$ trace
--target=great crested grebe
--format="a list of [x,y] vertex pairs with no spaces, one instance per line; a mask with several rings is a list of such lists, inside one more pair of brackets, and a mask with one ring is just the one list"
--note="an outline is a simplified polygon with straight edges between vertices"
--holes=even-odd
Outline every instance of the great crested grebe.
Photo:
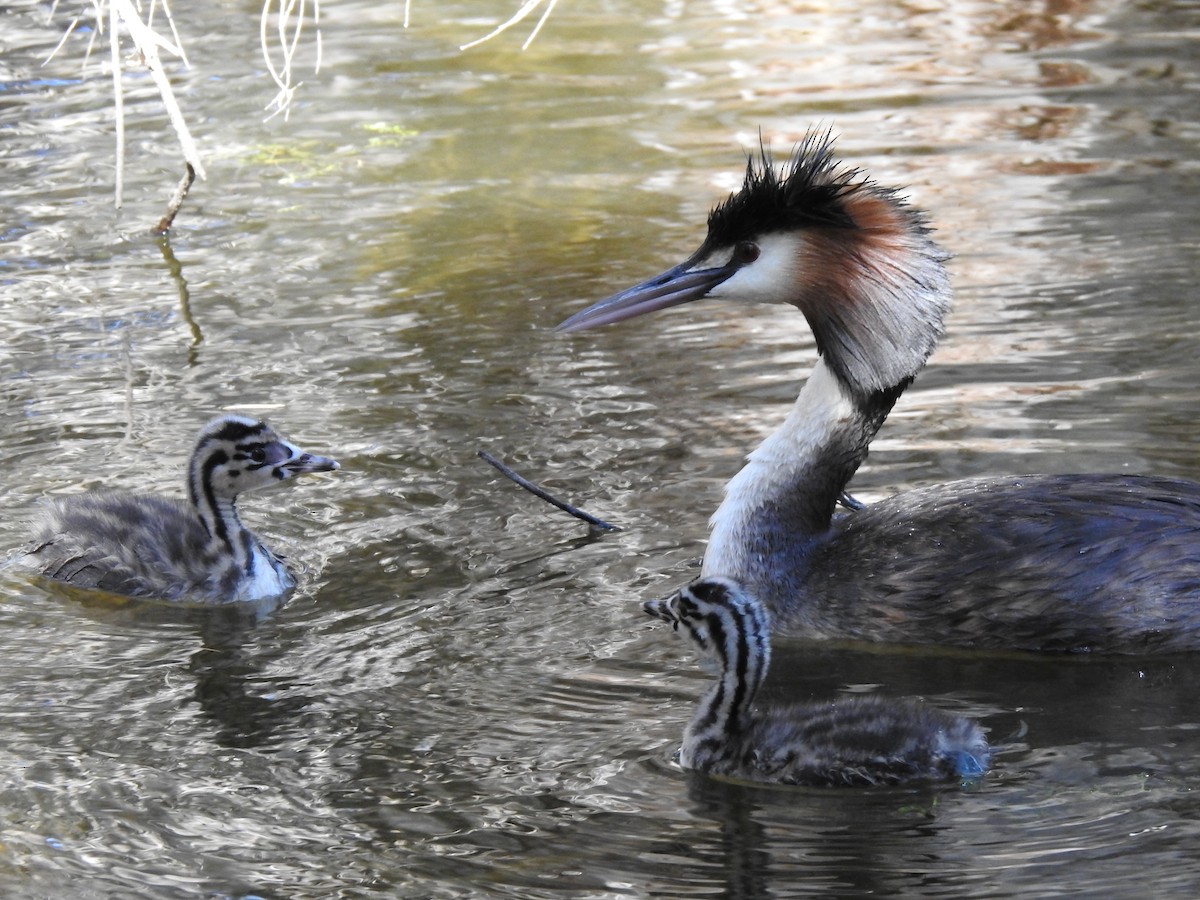
[[42,515],[28,559],[44,576],[73,585],[137,597],[215,602],[257,600],[284,594],[296,584],[286,567],[240,520],[234,504],[239,493],[270,486],[304,473],[331,471],[340,467],[334,459],[305,453],[278,435],[267,423],[238,415],[224,415],[210,421],[200,432],[188,467],[187,502],[148,494],[94,492],[54,500]]
[[704,298],[792,303],[806,316],[820,357],[783,425],[750,454],[714,515],[702,574],[735,577],[768,607],[777,634],[993,648],[1127,652],[1200,650],[1200,484],[1151,476],[1083,475],[976,478],[911,490],[834,519],[835,503],[866,455],[870,441],[936,345],[951,298],[943,251],[930,239],[923,215],[896,194],[834,160],[829,135],[809,135],[780,172],[765,154],[749,161],[743,187],[713,209],[703,245],[682,264],[580,311],[558,327],[573,332]]
[[765,782],[804,785],[868,785],[976,777],[987,771],[991,754],[982,730],[971,720],[914,702],[871,695],[847,696],[834,701],[757,709],[753,701],[767,673],[770,656],[770,627],[765,609],[732,579],[702,577],[667,598],[645,602],[644,611],[672,625],[694,644],[700,654],[716,663],[717,681],[702,698],[684,736],[679,762],[685,767],[714,774]]

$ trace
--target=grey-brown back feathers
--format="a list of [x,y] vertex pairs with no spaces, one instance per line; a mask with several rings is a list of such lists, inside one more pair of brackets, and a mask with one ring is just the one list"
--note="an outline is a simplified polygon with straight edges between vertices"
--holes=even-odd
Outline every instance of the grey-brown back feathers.
[[698,579],[666,599],[646,602],[644,611],[667,622],[717,665],[717,681],[702,698],[685,734],[679,758],[682,766],[716,774],[767,782],[812,785],[865,785],[975,777],[986,771],[991,755],[981,728],[969,720],[918,703],[875,696],[849,696],[825,703],[810,703],[759,709],[754,702],[769,665],[769,619],[761,604],[732,579],[711,577]]
[[330,471],[339,467],[334,460],[305,453],[279,436],[267,423],[238,415],[224,415],[210,421],[200,431],[188,465],[187,502],[148,494],[96,492],[52,500],[41,516],[28,559],[44,576],[82,587],[99,589],[132,596],[209,601],[256,599],[286,592],[295,582],[286,568],[238,518],[235,502],[239,493],[279,483],[304,472]]

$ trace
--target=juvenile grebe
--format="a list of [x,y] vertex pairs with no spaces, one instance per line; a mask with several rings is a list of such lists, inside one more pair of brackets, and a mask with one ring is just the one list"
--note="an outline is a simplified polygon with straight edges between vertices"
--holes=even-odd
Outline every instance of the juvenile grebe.
[[306,453],[280,437],[267,423],[238,415],[224,415],[210,421],[200,432],[188,467],[188,502],[147,494],[97,492],[55,499],[43,513],[29,560],[47,577],[81,587],[94,588],[130,596],[217,602],[255,600],[281,595],[296,583],[286,567],[239,519],[234,502],[239,493],[276,484],[300,474],[338,469],[336,460]]
[[736,578],[768,607],[778,634],[997,648],[1128,652],[1200,650],[1200,484],[1157,477],[1086,475],[977,478],[908,491],[834,519],[835,502],[867,454],[869,442],[935,347],[950,300],[944,253],[930,238],[923,216],[894,192],[835,162],[829,136],[809,135],[780,173],[766,157],[750,160],[742,188],[711,211],[705,242],[684,263],[577,313],[558,327],[565,332],[590,328],[702,298],[790,302],[806,316],[821,356],[785,422],[749,456],[710,522],[711,534],[702,573]]
[[756,709],[753,701],[767,673],[770,656],[770,631],[767,613],[759,603],[731,579],[702,577],[665,599],[647,601],[643,610],[673,626],[694,644],[700,654],[716,663],[718,680],[703,697],[685,734],[680,755],[681,766],[710,773],[764,782],[809,785],[870,785],[979,776],[987,770],[991,754],[981,728],[970,720],[910,701],[867,695],[848,696],[829,702]]

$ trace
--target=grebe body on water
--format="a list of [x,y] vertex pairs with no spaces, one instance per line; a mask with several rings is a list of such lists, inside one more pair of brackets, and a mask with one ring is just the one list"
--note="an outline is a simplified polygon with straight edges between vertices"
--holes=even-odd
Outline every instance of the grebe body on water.
[[895,193],[834,160],[829,135],[809,135],[781,171],[764,154],[750,161],[742,188],[711,211],[703,245],[682,264],[580,311],[558,327],[575,332],[703,298],[790,303],[803,313],[815,337],[819,359],[782,426],[751,453],[713,517],[702,574],[733,577],[769,608],[777,634],[990,648],[1138,653],[1200,649],[1200,484],[1154,476],[1074,475],[977,478],[911,490],[835,518],[835,506],[894,404],[925,364],[940,337],[951,298],[944,253],[931,238],[923,216]]
[[295,586],[295,580],[284,564],[240,520],[234,503],[240,493],[280,483],[300,474],[338,469],[336,460],[304,452],[281,437],[268,423],[238,415],[224,415],[209,422],[200,432],[188,466],[187,501],[151,495],[101,491],[55,499],[43,512],[26,559],[46,577],[76,586],[137,597],[208,602],[257,600],[281,595]]
[[708,773],[763,782],[816,786],[899,784],[908,782],[972,778],[982,775],[990,764],[990,751],[982,729],[971,720],[915,702],[872,695],[845,696],[833,701],[760,708],[754,703],[770,662],[770,627],[765,609],[730,578],[700,578],[667,598],[645,602],[644,611],[672,625],[702,655],[715,663],[718,681],[704,694],[685,733],[679,757],[682,766]]

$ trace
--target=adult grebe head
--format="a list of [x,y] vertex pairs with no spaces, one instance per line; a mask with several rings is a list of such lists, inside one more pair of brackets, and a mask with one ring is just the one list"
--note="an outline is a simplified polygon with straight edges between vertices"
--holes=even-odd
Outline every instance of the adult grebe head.
[[558,330],[569,332],[609,324],[706,297],[759,302],[790,302],[807,317],[821,353],[841,383],[855,395],[863,396],[905,385],[919,370],[936,345],[951,297],[943,250],[931,240],[923,215],[904,201],[896,191],[878,186],[857,169],[841,165],[835,158],[830,133],[809,133],[782,168],[775,167],[765,149],[749,160],[741,189],[711,210],[707,235],[699,249],[678,266],[596,303],[564,321]]

